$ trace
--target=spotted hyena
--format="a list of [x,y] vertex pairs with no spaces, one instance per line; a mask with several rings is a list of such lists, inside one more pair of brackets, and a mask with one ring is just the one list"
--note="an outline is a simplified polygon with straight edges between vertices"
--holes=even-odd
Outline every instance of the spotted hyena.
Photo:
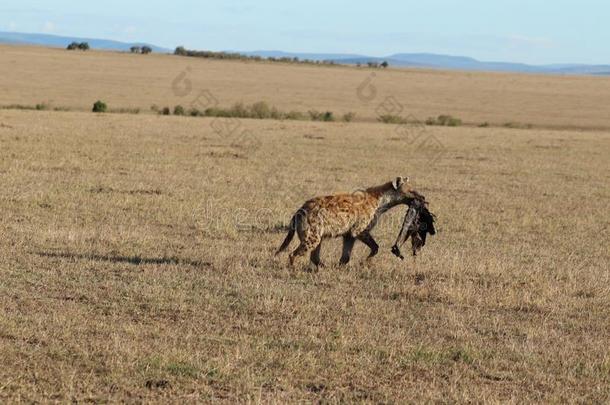
[[339,264],[348,264],[356,238],[370,247],[369,259],[378,253],[378,245],[370,234],[381,214],[399,204],[408,204],[420,195],[409,186],[408,180],[398,177],[394,180],[382,185],[369,188],[349,194],[340,194],[314,198],[306,202],[292,217],[288,234],[276,254],[277,255],[288,247],[296,231],[300,240],[300,244],[289,256],[291,267],[296,258],[310,253],[310,260],[314,268],[321,266],[320,257],[321,242],[325,238],[343,236],[343,252]]

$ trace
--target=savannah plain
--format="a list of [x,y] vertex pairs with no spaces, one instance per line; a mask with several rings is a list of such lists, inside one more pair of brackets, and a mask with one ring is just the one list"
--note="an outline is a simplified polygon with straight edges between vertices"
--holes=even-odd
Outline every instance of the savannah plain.
[[[0,402],[300,402],[550,402],[607,403],[610,399],[610,109],[610,79],[601,77],[546,76],[397,69],[384,70],[194,59],[167,55],[137,55],[0,46],[0,108],[0,130]],[[321,256],[327,266],[316,273],[305,272],[306,260],[289,270],[286,255],[274,257],[292,213],[309,197],[386,183],[397,176],[409,176],[415,188],[426,196],[437,219],[437,231],[416,259],[399,260],[389,252],[404,216],[404,207],[388,212],[373,233],[380,245],[379,256],[366,262],[367,248],[357,243],[350,266],[339,268],[340,240],[326,241]],[[331,110],[337,118],[353,111],[353,122],[226,119],[157,115],[150,106],[190,106],[202,89],[222,106],[263,101],[283,111]],[[388,99],[413,121],[448,113],[463,120],[462,127],[383,124],[375,120]],[[140,109],[140,113],[90,113],[99,98],[112,109]],[[23,109],[41,103],[47,107],[40,111]]]

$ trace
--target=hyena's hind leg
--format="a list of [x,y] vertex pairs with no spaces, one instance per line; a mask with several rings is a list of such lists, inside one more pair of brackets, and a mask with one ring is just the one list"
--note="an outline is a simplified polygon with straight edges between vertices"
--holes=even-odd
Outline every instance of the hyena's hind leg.
[[289,257],[290,261],[290,265],[293,266],[296,258],[306,255],[309,252],[311,252],[310,256],[310,260],[313,265],[316,269],[320,264],[320,257],[321,237],[314,233],[309,232],[305,237],[301,239],[300,245],[291,253]]
[[289,256],[289,263],[292,268],[294,266],[294,262],[296,258],[303,256],[307,253],[308,250],[307,245],[304,241],[301,241],[299,245]]
[[321,252],[321,241],[314,249],[311,253],[310,256],[310,261],[312,266],[311,266],[314,271],[318,269],[320,267],[325,267],[321,260],[320,256]]

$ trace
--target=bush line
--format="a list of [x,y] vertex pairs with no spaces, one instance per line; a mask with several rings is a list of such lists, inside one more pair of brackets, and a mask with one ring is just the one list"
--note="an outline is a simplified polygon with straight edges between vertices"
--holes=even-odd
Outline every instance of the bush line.
[[[154,104],[149,108],[157,114],[169,116],[212,117],[262,119],[310,121],[333,122],[337,121],[348,122],[354,121],[357,113],[351,112],[344,113],[340,118],[336,118],[332,111],[320,111],[312,109],[304,113],[299,111],[281,111],[263,101],[259,101],[249,105],[239,102],[228,108],[218,107],[212,107],[202,110],[195,108],[187,109],[180,105],[176,105],[173,109],[169,107],[160,107]],[[431,117],[423,122],[416,119],[411,119],[391,114],[384,114],[377,117],[377,121],[382,123],[399,125],[404,124],[424,124],[428,126],[444,126],[455,127],[464,125],[462,120],[450,115],[440,115],[436,118]],[[0,105],[0,110],[24,110],[47,111],[73,111],[67,107],[52,107],[47,101],[33,105],[14,104]],[[98,113],[133,114],[138,114],[142,111],[138,108],[109,108],[105,102],[99,100],[94,103],[91,111]],[[499,125],[493,125],[487,122],[469,125],[482,128],[495,127],[502,127],[516,129],[530,129],[535,127],[531,124],[525,124],[509,122]]]

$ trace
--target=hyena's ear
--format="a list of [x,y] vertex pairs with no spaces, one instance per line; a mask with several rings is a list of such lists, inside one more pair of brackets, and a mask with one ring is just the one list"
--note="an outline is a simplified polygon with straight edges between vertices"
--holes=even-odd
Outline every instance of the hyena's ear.
[[408,182],[408,178],[406,178],[406,181],[402,176],[398,176],[392,183],[392,185],[395,190],[397,190],[405,184],[405,182]]

